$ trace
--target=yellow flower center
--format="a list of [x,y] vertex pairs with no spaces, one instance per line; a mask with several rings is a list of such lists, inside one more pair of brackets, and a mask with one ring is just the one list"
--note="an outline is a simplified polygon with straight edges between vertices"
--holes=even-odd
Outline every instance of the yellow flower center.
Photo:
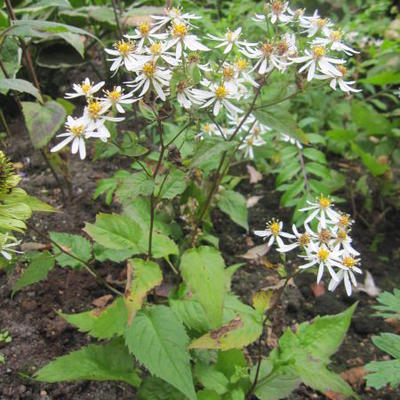
[[274,1],[273,3],[272,1],[271,8],[273,13],[278,15],[283,11],[284,5],[281,1]]
[[298,240],[299,244],[304,247],[305,246],[307,246],[310,242],[310,236],[306,233],[305,233],[301,235]]
[[279,42],[276,47],[279,55],[283,55],[287,53],[289,48],[288,43],[284,40],[280,42]]
[[110,101],[114,103],[116,103],[120,100],[121,96],[121,91],[119,91],[114,87],[115,88],[111,91],[107,93],[107,95]]
[[347,235],[346,231],[342,230],[339,230],[337,234],[337,236],[339,240],[339,241],[343,241],[346,240],[347,236]]
[[126,57],[127,56],[133,51],[134,47],[133,43],[129,41],[120,40],[122,41],[117,42],[116,46],[115,46],[116,48],[122,56]]
[[183,38],[187,33],[188,29],[186,25],[181,23],[179,23],[173,25],[173,36]]
[[147,36],[149,33],[150,29],[150,25],[148,23],[144,23],[139,26],[139,30],[142,36]]
[[229,42],[233,42],[235,39],[233,33],[234,32],[228,31],[225,35],[226,40]]
[[81,85],[81,88],[84,93],[87,94],[92,87],[93,86],[89,83],[90,84],[86,83],[83,82]]
[[343,259],[343,265],[348,268],[350,269],[354,267],[356,263],[356,260],[352,257],[348,256]]
[[78,137],[82,136],[84,132],[84,126],[82,125],[77,125],[79,126],[74,126],[70,128],[70,130],[73,135],[73,136]]
[[247,65],[247,62],[244,60],[242,59],[238,59],[236,63],[236,68],[237,66],[238,70],[242,71],[242,70],[246,69]]
[[341,214],[338,223],[339,226],[346,227],[350,224],[350,219],[348,215],[344,214]]
[[320,248],[317,253],[317,255],[320,261],[326,261],[328,258],[330,254],[329,251],[324,248]]
[[88,106],[88,109],[90,114],[93,119],[97,119],[102,109],[100,102],[96,101],[91,101]]
[[161,43],[153,43],[150,48],[151,53],[154,55],[160,54],[162,46]]
[[225,66],[223,70],[223,76],[225,81],[231,80],[234,76],[234,69],[230,66]]
[[254,138],[251,138],[247,139],[247,142],[249,146],[252,146],[254,142],[253,139]]
[[345,76],[347,72],[347,70],[344,66],[340,65],[338,65],[337,68],[340,72],[343,75],[341,76]]
[[303,9],[296,9],[294,15],[295,13],[295,17],[297,17],[297,18],[304,15],[305,10]]
[[325,229],[322,229],[319,233],[319,235],[318,236],[320,241],[324,243],[328,243],[329,242],[331,238],[331,234],[329,230]]
[[150,62],[151,63],[146,63],[143,67],[143,73],[148,77],[153,77],[155,73],[155,68],[154,64]]
[[279,235],[280,231],[279,221],[273,221],[269,223],[268,227],[273,235],[275,236]]
[[272,54],[274,49],[273,45],[270,43],[264,43],[261,48],[261,50],[265,56],[268,56]]
[[327,19],[326,18],[322,19],[324,18],[319,18],[317,22],[318,26],[320,29],[324,27],[327,23]]
[[227,89],[222,85],[220,85],[215,91],[215,95],[217,99],[222,99],[226,97],[228,92],[227,93]]
[[319,199],[319,206],[324,209],[328,208],[330,206],[331,202],[329,198],[322,196]]
[[203,127],[203,130],[207,133],[209,133],[211,129],[210,125],[209,124],[205,124]]
[[312,50],[313,56],[315,59],[319,59],[323,57],[325,54],[325,49],[321,46],[314,46]]
[[342,34],[341,32],[337,30],[338,31],[333,31],[330,33],[330,37],[331,41],[338,41],[342,39]]
[[179,92],[183,92],[187,87],[187,82],[185,81],[179,81],[176,86],[177,91]]

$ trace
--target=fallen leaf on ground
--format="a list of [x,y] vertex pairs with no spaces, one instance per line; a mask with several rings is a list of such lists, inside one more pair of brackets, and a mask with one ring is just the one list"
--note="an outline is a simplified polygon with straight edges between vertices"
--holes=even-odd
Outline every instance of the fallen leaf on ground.
[[387,323],[394,329],[394,333],[399,334],[400,332],[400,321],[399,319],[394,317],[395,318],[388,318],[384,320]]
[[276,334],[274,333],[270,327],[268,327],[267,330],[267,337],[266,342],[269,348],[272,349],[278,347],[278,338]]
[[263,196],[251,196],[246,200],[246,204],[247,208],[250,208],[256,205]]
[[256,246],[250,249],[244,254],[239,256],[239,257],[247,259],[258,259],[258,258],[263,256],[268,253],[269,249],[269,247],[266,243],[258,246]]
[[247,165],[247,169],[250,176],[250,183],[256,183],[262,180],[262,174],[256,170],[253,166],[249,165]]
[[364,284],[360,283],[354,290],[356,291],[354,292],[363,292],[367,293],[370,297],[376,297],[380,294],[381,290],[381,289],[376,286],[372,275],[369,271],[366,271],[366,275],[365,277]]
[[99,308],[103,308],[104,307],[112,300],[113,296],[111,295],[104,295],[92,301],[92,305],[93,305]]
[[315,297],[317,298],[325,294],[325,287],[324,282],[319,283],[314,282],[311,286],[312,291]]
[[331,391],[327,391],[325,394],[326,398],[330,400],[345,400],[345,398],[342,394],[335,392]]
[[38,251],[46,249],[50,249],[51,247],[50,245],[41,243],[31,242],[26,242],[21,244],[21,251],[26,252],[34,251]]
[[348,370],[340,374],[343,379],[353,386],[359,386],[363,383],[365,375],[367,374],[367,372],[363,366],[359,366],[361,367],[355,367]]

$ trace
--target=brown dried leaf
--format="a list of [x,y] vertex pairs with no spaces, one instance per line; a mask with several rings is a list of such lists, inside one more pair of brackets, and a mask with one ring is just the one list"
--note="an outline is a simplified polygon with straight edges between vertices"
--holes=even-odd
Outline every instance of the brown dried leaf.
[[320,282],[318,285],[315,281],[311,286],[312,291],[315,297],[317,298],[325,294],[325,287],[324,282]]
[[249,165],[246,165],[247,169],[250,176],[250,183],[253,184],[258,182],[262,180],[262,174],[256,170],[253,166]]
[[325,396],[330,400],[343,400],[347,399],[341,394],[336,392],[331,391],[327,391],[326,393],[325,391]]
[[104,295],[92,301],[92,304],[97,307],[100,308],[104,308],[113,298],[113,296],[111,295]]
[[39,251],[47,249],[51,249],[51,246],[47,244],[40,243],[34,242],[26,242],[21,244],[21,251],[26,252],[35,251]]
[[348,370],[340,374],[342,378],[354,387],[362,386],[361,385],[367,373],[363,365],[359,367],[355,367]]
[[365,279],[363,284],[360,283],[354,290],[356,292],[363,292],[367,293],[370,297],[376,297],[380,294],[381,290],[381,289],[377,287],[373,278],[372,274],[368,271],[366,271]]
[[263,256],[268,253],[269,249],[269,247],[266,243],[258,246],[256,246],[250,249],[244,254],[239,256],[239,257],[252,260],[254,259],[258,259],[258,258]]
[[255,206],[263,196],[251,196],[246,200],[246,204],[247,208],[250,208]]

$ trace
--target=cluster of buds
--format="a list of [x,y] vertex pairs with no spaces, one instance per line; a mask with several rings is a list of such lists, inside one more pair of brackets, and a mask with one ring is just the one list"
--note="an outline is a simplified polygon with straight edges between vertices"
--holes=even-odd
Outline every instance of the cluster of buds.
[[[299,256],[305,263],[299,266],[300,269],[317,268],[317,283],[320,283],[326,269],[330,276],[329,291],[335,290],[341,282],[344,282],[346,292],[350,296],[352,292],[352,286],[357,287],[356,274],[361,274],[362,270],[358,267],[359,261],[359,252],[352,247],[352,240],[350,236],[352,221],[349,215],[340,213],[334,209],[331,199],[322,195],[313,202],[309,202],[309,206],[299,210],[309,213],[304,223],[304,232],[299,232],[296,226],[292,226],[293,233],[283,232],[283,223],[277,220],[273,220],[267,223],[267,229],[254,231],[255,235],[268,239],[268,245],[272,246],[276,242],[278,252],[286,253],[296,249],[300,250]],[[315,229],[310,228],[315,225]]]
[[[201,17],[172,8],[165,10],[165,15],[155,16],[115,43],[113,47],[105,49],[111,63],[110,70],[116,73],[122,67],[131,78],[125,84],[125,95],[121,85],[103,93],[104,97],[97,97],[96,93],[103,87],[104,82],[93,84],[87,79],[80,84],[75,84],[73,93],[67,94],[67,99],[85,95],[87,103],[82,117],[75,119],[68,117],[67,131],[60,136],[66,138],[51,150],[56,151],[72,142],[72,153],[79,153],[82,159],[86,156],[85,139],[96,138],[106,141],[110,135],[104,123],[108,120],[116,122],[123,118],[115,116],[124,112],[124,106],[140,100],[147,102],[155,100],[168,101],[182,111],[188,110],[199,119],[198,128],[195,137],[202,138],[206,135],[220,136],[225,140],[237,139],[245,157],[254,158],[253,148],[264,145],[267,134],[271,135],[270,129],[259,122],[254,114],[243,109],[243,104],[250,104],[249,99],[261,91],[271,73],[275,71],[279,74],[287,73],[288,81],[295,75],[291,72],[303,73],[307,80],[328,80],[333,89],[340,89],[345,92],[355,92],[354,81],[345,81],[346,70],[344,57],[358,53],[344,42],[342,33],[326,18],[320,17],[317,11],[307,17],[305,10],[292,10],[287,2],[271,0],[266,3],[263,14],[256,14],[253,20],[266,25],[266,30],[259,35],[261,41],[253,42],[245,40],[241,26],[230,29],[221,37],[209,34],[199,37],[195,24]],[[213,48],[221,53],[219,62],[210,61],[201,63],[202,57]],[[286,140],[294,132],[272,132],[279,139]],[[218,118],[218,122],[210,123],[210,119]]]

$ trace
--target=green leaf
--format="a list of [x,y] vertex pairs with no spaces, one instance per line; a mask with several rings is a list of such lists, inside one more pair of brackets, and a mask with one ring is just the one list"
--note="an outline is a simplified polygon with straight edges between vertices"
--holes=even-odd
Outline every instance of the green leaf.
[[217,394],[222,395],[228,391],[229,381],[227,377],[223,373],[216,370],[213,366],[198,362],[196,365],[194,375],[204,388],[215,391]]
[[185,179],[185,173],[175,168],[169,172],[167,179],[166,178],[162,188],[161,193],[159,193],[159,190],[164,179],[163,175],[160,177],[160,181],[157,186],[156,190],[157,196],[163,199],[168,199],[170,200],[183,193],[187,185]]
[[[290,365],[281,365],[277,367],[273,365],[275,364],[270,360],[271,354],[269,359],[264,359],[261,363],[259,376],[259,380],[255,388],[254,393],[260,400],[279,400],[288,397],[294,389],[295,389],[300,385],[301,381],[300,377],[294,367]],[[254,380],[255,370],[253,367],[251,380]]]
[[136,258],[129,261],[129,265],[133,270],[133,279],[130,287],[123,297],[128,311],[128,324],[130,324],[137,313],[141,308],[144,300],[150,290],[161,284],[162,280],[162,273],[158,264],[154,262]]
[[216,169],[220,161],[222,155],[224,151],[228,151],[233,148],[232,142],[211,140],[204,139],[206,140],[201,141],[198,146],[195,150],[195,155],[193,159],[191,164],[191,168],[200,168],[206,172],[213,171],[211,170]]
[[193,299],[198,301],[202,306],[208,318],[211,328],[215,328],[221,325],[222,321],[224,299],[226,291],[225,282],[225,266],[223,258],[214,247],[203,246],[196,249],[192,249],[188,250],[183,254],[180,267],[183,279],[189,288],[193,293]]
[[305,157],[311,160],[319,163],[326,164],[327,162],[326,158],[324,153],[314,148],[309,147],[304,149],[303,152],[304,157]]
[[368,363],[365,367],[367,371],[373,372],[366,376],[367,385],[376,389],[379,389],[389,383],[393,388],[397,388],[400,384],[400,358],[395,360],[383,361],[376,361]]
[[178,317],[184,324],[189,330],[194,331],[198,333],[204,333],[208,331],[210,327],[207,316],[202,306],[199,302],[190,299],[186,300],[177,300],[171,299],[169,302],[171,308]]
[[370,106],[364,103],[358,102],[352,102],[352,117],[355,124],[369,135],[386,135],[390,132],[391,128],[391,123],[383,114],[376,111]]
[[139,386],[140,379],[134,369],[132,360],[124,344],[118,340],[105,345],[90,345],[79,350],[58,358],[36,372],[35,377],[38,381],[52,383],[56,382],[67,381],[98,380],[96,381],[121,381],[133,386]]
[[[5,37],[2,43],[1,52],[1,58],[4,65],[4,68],[7,73],[8,78],[15,78],[17,74],[21,67],[22,51],[16,37]],[[0,79],[6,78],[2,69],[0,67]],[[6,91],[2,91],[3,94],[6,94]],[[10,89],[6,89],[7,91]],[[8,27],[8,20],[7,25]]]
[[[91,245],[89,241],[85,238],[81,236],[66,233],[50,232],[49,234],[50,238],[63,248],[75,256],[86,262],[90,259],[91,255]],[[57,247],[53,245],[53,252],[56,256],[56,260],[61,267],[81,268],[83,266],[82,262],[81,262],[70,256],[66,254],[61,252]]]
[[357,133],[349,130],[341,129],[335,129],[327,132],[327,135],[332,139],[336,141],[345,142],[350,142],[354,140],[357,136]]
[[95,259],[101,262],[108,260],[118,263],[122,262],[131,257],[137,251],[130,249],[117,249],[119,250],[112,249],[108,249],[102,246],[95,242],[94,247],[94,253]]
[[51,7],[64,8],[71,8],[71,5],[68,0],[38,0],[40,1],[35,1],[31,6],[25,7],[15,8],[14,11],[16,15],[26,13],[36,13],[44,10]]
[[27,196],[24,202],[30,207],[33,212],[56,212],[56,210],[50,205],[33,196]]
[[378,336],[373,336],[372,339],[373,343],[379,348],[390,355],[394,358],[400,359],[400,335],[396,335],[391,333],[382,333]]
[[127,323],[127,311],[122,297],[115,299],[115,301],[104,309],[97,309],[75,314],[69,314],[59,313],[59,315],[72,325],[79,329],[79,331],[84,332],[98,339],[109,339],[115,336],[122,336],[125,330]]
[[260,109],[255,111],[254,113],[257,119],[262,123],[266,125],[279,133],[284,133],[293,136],[294,132],[296,132],[298,128],[297,123],[293,117],[293,113],[290,112],[278,107],[270,108],[264,110]]
[[388,170],[389,166],[386,164],[382,164],[377,161],[372,155],[364,151],[358,146],[354,143],[351,144],[352,151],[356,154],[360,156],[363,163],[366,166],[373,176],[378,176],[382,175]]
[[63,124],[66,117],[66,111],[60,104],[53,100],[49,100],[43,105],[33,102],[21,102],[26,125],[33,145],[35,149],[39,149],[47,145]]
[[400,290],[395,288],[393,294],[388,292],[384,292],[379,295],[377,299],[380,305],[373,306],[383,318],[396,318],[400,319]]
[[[10,90],[14,90],[20,93],[27,93],[33,96],[40,101],[42,100],[41,96],[37,88],[34,86],[28,81],[22,79],[18,79],[14,78],[16,79],[0,79],[0,91],[7,93],[9,89]],[[35,104],[37,103],[32,103]]]
[[142,364],[154,375],[159,377],[178,389],[187,396],[190,400],[196,400],[196,395],[194,389],[190,365],[190,355],[187,349],[189,339],[181,322],[172,311],[169,307],[158,305],[160,306],[154,306],[144,311],[139,311],[132,323],[126,330],[125,335],[125,340],[130,352],[135,356],[138,361]]
[[232,349],[225,351],[218,351],[218,356],[216,365],[216,369],[221,372],[226,376],[231,379],[237,372],[238,368],[241,369],[247,369],[247,363],[242,350],[236,349]]
[[197,393],[197,399],[200,400],[220,400],[221,398],[215,391],[211,390],[202,390],[198,392]]
[[95,224],[86,223],[84,230],[94,240],[106,248],[118,250],[129,249],[137,249],[137,245],[142,235],[142,233],[139,225],[128,217],[116,214],[107,214],[101,213],[96,216],[96,220]]
[[249,228],[247,219],[248,215],[247,209],[246,202],[245,198],[239,193],[234,191],[226,190],[222,192],[218,201],[218,207],[224,212],[236,223],[244,228],[248,231]]
[[123,204],[130,202],[139,196],[149,196],[153,191],[154,187],[154,183],[152,178],[147,175],[144,171],[132,174],[127,176],[121,177],[118,183],[119,186],[116,191],[116,198]]
[[186,397],[182,393],[166,382],[156,377],[149,376],[144,379],[138,391],[138,400],[186,400]]
[[54,268],[55,262],[53,255],[46,251],[41,253],[35,253],[31,258],[30,263],[27,269],[25,269],[14,286],[13,287],[12,295],[23,288],[32,284],[40,281],[46,278],[49,272]]
[[373,85],[381,86],[389,84],[399,84],[400,82],[400,73],[397,71],[386,71],[379,74],[373,76],[369,76],[366,78],[360,80],[359,82],[372,84]]

